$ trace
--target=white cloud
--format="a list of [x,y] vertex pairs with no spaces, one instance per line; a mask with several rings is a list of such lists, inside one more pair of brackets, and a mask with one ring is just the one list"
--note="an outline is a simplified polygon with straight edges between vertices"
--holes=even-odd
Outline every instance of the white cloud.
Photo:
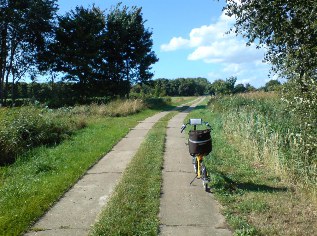
[[259,77],[267,77],[269,65],[262,62],[264,56],[265,48],[257,49],[255,45],[246,46],[246,41],[232,33],[228,33],[228,32],[236,20],[232,17],[227,16],[224,11],[217,21],[213,24],[200,26],[202,27],[192,29],[188,38],[178,37],[173,37],[170,42],[161,46],[162,51],[166,51],[178,50],[184,48],[190,48],[193,50],[187,57],[188,60],[193,61],[197,61],[201,60],[205,63],[210,64],[217,65],[218,71],[215,73],[210,73],[209,78],[213,79],[220,78],[224,79],[226,75],[230,76],[245,77],[240,79],[243,81],[252,81]]
[[185,39],[184,39],[181,37],[173,37],[168,44],[165,44],[161,45],[161,50],[164,51],[172,51],[180,49],[188,46],[189,44],[189,40]]

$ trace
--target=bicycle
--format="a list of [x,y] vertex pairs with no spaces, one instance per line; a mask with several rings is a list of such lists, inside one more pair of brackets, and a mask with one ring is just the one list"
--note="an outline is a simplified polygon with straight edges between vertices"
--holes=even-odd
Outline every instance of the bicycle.
[[[212,150],[211,127],[208,122],[205,122],[201,119],[189,119],[188,123],[182,125],[181,130],[181,134],[188,125],[193,125],[194,129],[189,131],[188,146],[189,144],[189,152],[193,159],[194,170],[196,174],[195,178],[193,180],[190,184],[196,179],[202,179],[205,191],[208,191],[208,184],[210,180],[207,170],[204,163],[204,156],[207,156]],[[205,125],[208,129],[201,130],[197,130],[197,125]]]

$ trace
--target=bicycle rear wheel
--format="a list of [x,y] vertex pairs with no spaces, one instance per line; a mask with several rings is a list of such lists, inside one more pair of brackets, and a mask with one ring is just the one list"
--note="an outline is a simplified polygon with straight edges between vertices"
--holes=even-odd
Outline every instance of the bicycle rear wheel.
[[207,170],[203,162],[203,160],[200,164],[201,175],[202,177],[203,186],[206,192],[207,190],[208,192],[209,187],[208,189],[209,178]]

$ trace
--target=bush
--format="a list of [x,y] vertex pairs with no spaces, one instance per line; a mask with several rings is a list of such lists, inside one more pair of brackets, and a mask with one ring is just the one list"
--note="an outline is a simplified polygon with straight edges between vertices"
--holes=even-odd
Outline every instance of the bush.
[[62,118],[59,118],[53,115],[51,110],[32,107],[24,107],[19,109],[12,109],[6,112],[7,116],[2,118],[0,130],[0,152],[2,153],[0,159],[0,165],[6,164],[14,162],[18,154],[20,154],[34,147],[41,145],[52,145],[58,143],[69,136],[73,131],[77,129],[76,124],[72,119],[66,117]]
[[160,98],[147,98],[145,101],[146,106],[151,109],[159,109],[166,106],[171,104],[171,98],[169,97],[164,97]]

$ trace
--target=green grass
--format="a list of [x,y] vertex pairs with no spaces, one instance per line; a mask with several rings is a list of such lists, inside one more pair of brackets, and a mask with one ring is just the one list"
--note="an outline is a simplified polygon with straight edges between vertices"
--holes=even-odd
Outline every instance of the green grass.
[[116,188],[112,197],[101,215],[99,222],[92,228],[91,235],[157,235],[158,231],[159,223],[158,215],[159,211],[161,182],[165,140],[167,123],[170,118],[176,114],[172,112],[160,120],[149,132],[144,142],[124,173],[122,180]]
[[[81,118],[89,126],[76,132],[66,140],[58,145],[34,148],[19,156],[14,164],[0,167],[0,235],[17,235],[23,233],[59,199],[86,171],[90,167],[100,159],[105,154],[133,127],[140,121],[160,110],[170,108],[177,105],[173,102],[168,106],[163,106],[154,110],[144,110],[136,114],[125,117],[120,117],[84,116]],[[0,118],[9,117],[6,115],[12,113],[10,109],[0,109]],[[64,116],[69,116],[69,109],[61,109],[60,113]]]
[[10,166],[0,168],[0,235],[18,235],[27,230],[30,225],[34,222],[68,189],[85,173],[87,169],[91,166],[113,147],[122,137],[128,133],[129,129],[135,126],[137,122],[153,114],[154,111],[147,110],[142,112],[128,117],[108,118],[101,118],[90,121],[88,127],[79,131],[70,139],[55,147],[42,147],[34,149],[18,159],[17,162]]
[[[257,147],[255,143],[247,142],[246,137],[241,137],[243,130],[237,129],[230,129],[234,124],[237,128],[243,122],[238,119],[242,117],[241,110],[233,109],[231,110],[239,113],[235,115],[236,124],[230,122],[228,110],[228,105],[224,103],[218,103],[204,109],[203,107],[190,113],[191,117],[200,117],[209,122],[212,126],[213,151],[206,159],[206,165],[211,177],[210,187],[216,198],[220,202],[223,207],[223,212],[229,225],[234,231],[234,235],[315,235],[317,228],[316,202],[310,198],[299,188],[283,179],[283,174],[275,170],[270,163],[256,157],[258,151],[261,151],[263,146]],[[261,137],[262,129],[258,129],[257,137]],[[224,102],[238,103],[231,98]],[[272,153],[267,152],[264,158],[269,158]],[[246,102],[255,103],[258,101],[251,100]],[[216,110],[216,106],[223,107]],[[251,128],[247,125],[241,127]],[[272,111],[272,107],[266,110]],[[245,108],[252,110],[252,107]],[[264,109],[265,103],[261,108]]]

